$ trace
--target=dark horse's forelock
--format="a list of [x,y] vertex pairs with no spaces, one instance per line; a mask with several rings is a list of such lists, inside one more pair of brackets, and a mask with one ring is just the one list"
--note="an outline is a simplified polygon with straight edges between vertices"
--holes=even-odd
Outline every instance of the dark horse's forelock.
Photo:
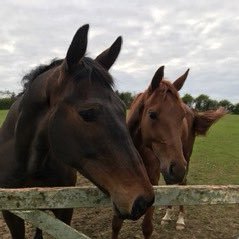
[[172,93],[170,94],[174,96],[176,100],[180,100],[181,102],[180,97],[178,91],[176,90],[172,83],[166,80],[164,80],[160,82],[160,87],[158,89],[163,96],[165,98],[168,92]]
[[[96,81],[100,82],[103,86],[113,87],[114,83],[112,78],[108,72],[98,63],[92,59],[88,57],[84,57],[81,61],[83,68],[81,67],[73,74],[73,78],[76,80],[85,75],[87,70],[88,73],[89,71],[89,79],[91,82],[95,80]],[[27,90],[32,83],[37,77],[45,72],[58,66],[62,64],[63,60],[64,59],[58,59],[54,58],[49,64],[42,64],[38,66],[33,69],[22,78],[23,90],[22,94],[23,93]],[[96,75],[96,77],[93,76]]]
[[84,57],[81,61],[82,67],[73,74],[73,78],[77,81],[79,78],[83,77],[86,73],[86,71],[89,75],[89,80],[92,82],[96,81],[97,82],[102,84],[102,86],[107,87],[112,87],[114,86],[114,82],[112,77],[111,76],[108,72],[108,71],[104,69],[101,65],[92,59],[88,57]]

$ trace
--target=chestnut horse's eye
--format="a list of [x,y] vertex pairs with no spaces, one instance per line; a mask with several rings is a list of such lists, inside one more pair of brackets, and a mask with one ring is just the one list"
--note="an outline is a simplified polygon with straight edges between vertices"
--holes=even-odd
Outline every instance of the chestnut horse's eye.
[[157,113],[156,112],[152,112],[152,111],[148,113],[150,118],[153,120],[156,120],[157,118]]
[[98,113],[97,115],[97,110],[93,109],[85,109],[87,110],[83,110],[79,111],[79,115],[83,118],[83,120],[87,122],[91,122],[96,121],[97,117]]

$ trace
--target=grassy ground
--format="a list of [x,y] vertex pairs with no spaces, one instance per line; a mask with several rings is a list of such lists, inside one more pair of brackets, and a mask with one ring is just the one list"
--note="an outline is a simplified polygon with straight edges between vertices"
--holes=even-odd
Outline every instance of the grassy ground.
[[1,126],[5,118],[8,111],[6,110],[0,110],[0,124]]
[[235,115],[227,115],[213,126],[206,137],[197,137],[192,156],[190,166],[189,175],[188,179],[190,184],[239,184],[239,116]]
[[[191,160],[188,178],[188,184],[239,184],[239,116],[232,115],[228,115],[213,126],[206,137],[198,137],[195,144],[193,154]],[[186,207],[186,229],[179,232],[175,230],[175,221],[165,227],[160,226],[160,222],[165,212],[165,208],[156,208],[154,216],[154,225],[155,229],[153,234],[152,239],[212,239],[239,239],[239,205],[217,205],[215,206],[191,206]],[[72,226],[86,234],[92,238],[97,239],[110,238],[111,232],[111,220],[112,212],[111,208],[90,208],[88,209],[79,209],[75,210],[72,222]],[[138,222],[125,221],[120,234],[120,239],[142,239],[143,237],[140,228],[141,218]],[[9,234],[3,221],[0,218],[0,238],[9,239]],[[78,185],[89,185],[90,183],[80,175],[78,181]],[[32,234],[34,230],[31,226],[27,228],[27,238],[32,238]],[[1,124],[6,114],[6,111],[0,111],[0,122]],[[175,208],[175,220],[178,211]]]

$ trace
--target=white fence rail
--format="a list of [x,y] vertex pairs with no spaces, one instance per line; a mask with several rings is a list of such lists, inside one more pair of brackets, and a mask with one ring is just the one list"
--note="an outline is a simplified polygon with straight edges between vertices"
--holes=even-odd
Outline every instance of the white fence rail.
[[[37,210],[40,209],[67,208],[75,208],[100,207],[111,206],[110,200],[101,192],[95,187],[64,187],[60,188],[38,188],[16,189],[0,189],[0,210],[10,210],[15,214],[51,235],[57,239],[65,238],[68,239],[90,239],[90,238],[51,216],[44,212]],[[239,185],[231,185],[223,186],[219,185],[215,186],[201,185],[196,185],[194,186],[160,186],[154,187],[155,193],[155,206],[172,205],[202,205],[225,204],[239,204]]]

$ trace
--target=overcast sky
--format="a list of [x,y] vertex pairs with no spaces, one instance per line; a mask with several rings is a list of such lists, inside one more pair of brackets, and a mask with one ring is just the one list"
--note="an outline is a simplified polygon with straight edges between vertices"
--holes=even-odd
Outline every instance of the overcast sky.
[[217,100],[226,98],[234,103],[239,102],[239,0],[202,0],[198,1],[186,0],[155,1],[147,0],[136,1],[128,0],[107,1],[101,0],[60,0],[54,1],[2,0],[0,11],[0,90],[9,90],[17,92],[21,90],[20,82],[23,75],[33,67],[41,63],[48,63],[50,59],[56,57],[63,58],[75,32],[82,24],[90,23],[88,50],[88,55],[93,58],[110,45],[121,34],[124,41],[122,50],[116,64],[112,67],[111,72],[115,79],[116,88],[121,91],[140,92],[147,87],[159,66],[165,65],[165,76],[173,81],[190,67],[190,73],[181,94],[189,93],[195,97],[201,94],[206,94]]

